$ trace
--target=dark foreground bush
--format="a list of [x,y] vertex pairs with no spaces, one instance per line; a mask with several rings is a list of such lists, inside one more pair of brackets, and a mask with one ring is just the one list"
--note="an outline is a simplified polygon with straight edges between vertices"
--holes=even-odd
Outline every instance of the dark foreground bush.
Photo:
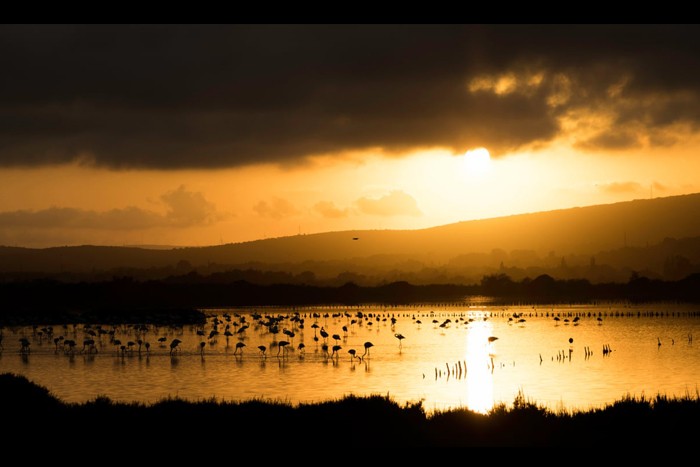
[[79,440],[82,446],[127,449],[149,448],[180,449],[186,446],[224,446],[231,445],[260,448],[256,453],[278,455],[294,451],[279,451],[280,448],[298,448],[318,445],[332,448],[339,445],[390,447],[394,449],[422,447],[571,447],[584,443],[594,443],[596,447],[640,446],[647,442],[657,446],[693,446],[697,435],[693,425],[700,418],[700,400],[697,396],[674,399],[659,396],[650,400],[625,398],[604,408],[585,412],[555,413],[530,403],[522,396],[517,397],[512,407],[498,405],[488,414],[475,413],[466,409],[456,409],[427,414],[419,403],[402,406],[384,396],[348,397],[335,401],[293,406],[287,403],[252,400],[243,402],[164,400],[155,404],[117,403],[103,396],[82,404],[67,404],[54,397],[45,389],[20,376],[0,373],[0,408],[5,442],[27,441],[44,446],[68,446]]

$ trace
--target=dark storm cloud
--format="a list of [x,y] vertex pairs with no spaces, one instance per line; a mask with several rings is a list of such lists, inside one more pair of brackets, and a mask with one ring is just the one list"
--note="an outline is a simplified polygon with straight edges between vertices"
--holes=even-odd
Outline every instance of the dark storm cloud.
[[[262,162],[290,163],[309,155],[378,147],[390,152],[423,147],[448,147],[459,153],[472,146],[486,146],[495,154],[533,143],[547,143],[563,131],[562,122],[574,115],[606,113],[609,127],[581,137],[579,143],[588,147],[637,145],[645,132],[650,132],[649,143],[674,141],[671,130],[679,123],[694,131],[700,118],[698,89],[700,81],[700,26],[509,25],[505,26],[387,25],[223,25],[0,25],[0,166],[27,166],[76,160],[111,167],[177,168],[234,166]],[[623,136],[614,136],[616,127],[623,129]]]

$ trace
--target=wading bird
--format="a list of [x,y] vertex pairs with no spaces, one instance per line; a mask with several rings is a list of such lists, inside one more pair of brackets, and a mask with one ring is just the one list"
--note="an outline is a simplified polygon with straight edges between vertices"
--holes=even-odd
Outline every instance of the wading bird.
[[170,344],[170,355],[173,355],[173,353],[179,351],[179,347],[178,347],[181,342],[182,341],[176,338],[172,340]]
[[369,349],[375,345],[373,343],[368,341],[364,343],[364,347],[365,351],[361,357],[362,360],[365,356],[369,356]]
[[395,336],[399,341],[399,345],[401,349],[402,346],[402,340],[406,337],[399,333],[396,333]]
[[[75,340],[69,339],[65,339],[64,342],[64,353],[67,354],[74,355],[75,348],[76,344]],[[67,346],[67,351],[66,349]]]
[[19,339],[20,343],[20,353],[23,354],[29,354],[30,352],[30,342],[26,337],[25,339],[24,337]]
[[97,353],[97,348],[96,348],[94,339],[85,339],[83,343],[83,348],[81,349],[81,353],[87,349],[87,352],[90,353],[94,352]]

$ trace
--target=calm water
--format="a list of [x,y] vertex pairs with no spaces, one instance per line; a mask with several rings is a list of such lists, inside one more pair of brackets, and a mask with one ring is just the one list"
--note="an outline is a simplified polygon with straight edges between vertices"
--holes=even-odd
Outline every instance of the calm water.
[[[91,337],[83,326],[53,326],[53,338],[47,338],[43,327],[4,328],[0,372],[17,372],[46,387],[63,400],[80,403],[104,394],[114,400],[149,402],[175,396],[188,399],[246,400],[255,398],[295,403],[336,399],[349,394],[361,395],[382,394],[401,402],[422,401],[426,411],[459,407],[485,412],[500,402],[510,405],[520,391],[529,400],[555,410],[587,409],[602,406],[626,396],[697,396],[700,385],[700,341],[693,342],[694,335],[700,337],[700,314],[695,306],[658,304],[639,306],[617,305],[522,308],[485,307],[327,308],[205,310],[210,316],[206,326],[177,328],[149,326],[147,330],[132,326],[102,326],[103,334],[94,326],[97,353],[81,352],[84,339]],[[62,344],[57,351],[52,339],[60,336],[77,341],[74,354],[66,354]],[[21,355],[19,340],[24,336],[31,342],[29,355]],[[364,342],[373,343],[363,359],[351,357],[347,350],[354,349],[358,357],[365,354]],[[136,344],[129,350],[128,341],[150,343],[150,352]],[[174,338],[182,340],[171,357],[170,344]],[[127,348],[112,344],[108,330]],[[325,352],[321,326],[329,335]],[[278,334],[268,324],[277,321]],[[224,336],[227,324],[232,336]],[[342,347],[334,355],[333,345]],[[266,345],[265,355],[257,348]],[[215,328],[219,335],[208,337]]]

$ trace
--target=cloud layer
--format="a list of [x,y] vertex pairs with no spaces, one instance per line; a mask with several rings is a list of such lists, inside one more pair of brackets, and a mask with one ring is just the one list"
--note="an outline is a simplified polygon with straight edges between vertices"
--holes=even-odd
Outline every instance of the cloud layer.
[[390,152],[429,147],[444,147],[459,152],[474,146],[486,146],[494,155],[567,135],[579,147],[592,150],[674,145],[699,127],[700,109],[700,28],[693,25],[471,25],[1,25],[0,30],[0,166],[30,166],[77,161],[100,166],[171,169],[231,167],[257,163],[292,163],[310,155],[376,148]]
[[202,193],[189,191],[183,185],[176,189],[162,195],[161,199],[167,207],[167,212],[162,214],[132,206],[126,208],[98,211],[67,207],[52,207],[37,211],[23,210],[0,212],[0,225],[5,229],[21,228],[26,229],[81,229],[119,231],[140,230],[161,227],[186,227],[208,225],[221,217],[214,205],[205,199]]
[[395,190],[379,198],[373,198],[363,197],[355,201],[355,203],[360,212],[365,214],[389,217],[392,216],[421,216],[422,212],[418,209],[416,200],[408,194],[400,190]]

